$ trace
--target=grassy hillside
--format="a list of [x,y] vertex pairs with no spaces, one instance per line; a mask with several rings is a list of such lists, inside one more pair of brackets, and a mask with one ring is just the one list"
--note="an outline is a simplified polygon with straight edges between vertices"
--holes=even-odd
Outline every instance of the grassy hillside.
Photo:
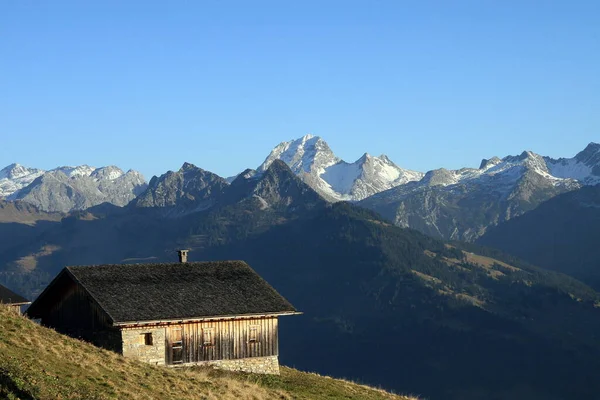
[[266,376],[218,371],[205,368],[184,368],[174,369],[147,365],[95,347],[89,344],[59,334],[54,331],[37,325],[23,317],[10,314],[4,307],[0,307],[0,398],[28,400],[33,399],[87,399],[255,399],[387,399],[410,400],[406,397],[393,395],[383,391],[352,383],[282,367],[281,376]]

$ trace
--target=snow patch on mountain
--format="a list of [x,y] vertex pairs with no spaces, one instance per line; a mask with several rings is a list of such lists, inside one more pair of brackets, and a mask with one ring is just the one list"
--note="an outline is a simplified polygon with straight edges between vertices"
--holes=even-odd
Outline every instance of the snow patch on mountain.
[[341,161],[333,165],[326,167],[320,175],[323,180],[328,183],[334,193],[349,194],[355,182],[361,176],[361,166],[359,162],[356,162],[351,164]]
[[45,171],[38,169],[25,167],[16,163],[14,163],[0,170],[0,198],[7,197],[30,184],[37,178],[42,175]]
[[584,173],[579,174],[567,173],[555,173],[560,171],[549,163],[550,160],[530,151],[525,151],[517,156],[508,156],[501,159],[497,157],[482,161],[479,169],[473,168],[464,168],[457,170],[447,170],[443,168],[427,172],[422,180],[419,184],[425,186],[450,186],[458,184],[490,184],[499,187],[503,187],[507,188],[506,184],[516,184],[522,177],[524,173],[528,171],[538,175],[549,181],[553,185],[559,185],[563,184],[565,180],[580,180],[579,177],[588,176]]
[[361,205],[374,210],[392,220],[399,226],[410,227],[432,235],[454,240],[472,240],[485,233],[487,228],[529,211],[542,202],[562,193],[577,189],[584,185],[600,184],[600,145],[590,144],[586,149],[572,158],[551,159],[527,150],[518,155],[501,158],[496,157],[482,160],[479,168],[464,168],[457,170],[439,169],[427,172],[420,181],[401,185],[374,195],[362,201]]
[[553,159],[545,156],[545,160],[550,174],[558,178],[569,179],[574,179],[586,185],[594,185],[600,183],[600,144],[594,143],[590,143],[585,149],[572,158],[567,158]]
[[71,178],[76,177],[89,177],[97,168],[86,165],[82,165],[80,166],[67,166],[59,167],[49,171],[49,172],[58,171],[62,172],[67,176]]
[[292,171],[326,199],[332,201],[358,201],[374,194],[408,182],[419,180],[423,177],[423,173],[402,169],[396,165],[384,155],[374,157],[366,154],[353,163],[349,163],[336,156],[325,141],[319,137],[310,134],[298,139],[281,143],[274,148],[266,159],[257,169],[257,174],[264,172],[274,160],[278,159],[286,163]]
[[[106,166],[108,167],[103,167],[95,169],[88,175],[96,181],[103,180],[108,180],[113,181],[122,177],[126,173],[119,168],[115,166]],[[129,169],[128,173],[136,173],[138,172]]]
[[48,171],[24,167],[18,164],[11,164],[0,171],[0,196],[10,200],[22,200],[36,206],[41,210],[48,211],[68,212],[72,210],[84,209],[105,202],[121,206],[125,205],[145,189],[147,185],[143,176],[136,171],[130,170],[126,173],[116,166],[111,166],[96,168],[88,165],[74,166],[62,166]]

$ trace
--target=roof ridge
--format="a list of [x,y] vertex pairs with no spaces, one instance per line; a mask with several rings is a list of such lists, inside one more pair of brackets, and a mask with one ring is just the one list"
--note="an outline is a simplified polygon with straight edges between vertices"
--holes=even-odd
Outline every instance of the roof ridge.
[[83,287],[93,300],[110,318],[114,324],[130,321],[143,321],[236,315],[297,312],[296,308],[246,262],[242,260],[220,260],[191,262],[119,264],[106,264],[94,266],[70,266],[65,268],[75,281]]
[[217,264],[236,263],[240,263],[245,265],[251,268],[247,262],[243,260],[235,259],[233,260],[220,260],[192,261],[188,261],[184,263],[178,261],[166,262],[158,262],[136,263],[108,263],[102,264],[80,265],[72,265],[64,267],[69,269],[74,268],[78,269],[82,268],[99,267],[118,267],[141,266],[150,266],[169,265],[192,264]]

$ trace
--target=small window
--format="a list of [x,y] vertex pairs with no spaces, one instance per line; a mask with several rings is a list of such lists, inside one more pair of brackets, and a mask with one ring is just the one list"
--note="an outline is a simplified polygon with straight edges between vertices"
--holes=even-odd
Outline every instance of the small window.
[[202,338],[203,342],[202,342],[204,346],[210,346],[214,345],[214,341],[213,328],[203,328],[202,331]]
[[249,330],[248,341],[251,343],[255,343],[259,341],[259,330],[260,326],[258,325],[251,325],[250,327],[249,325]]
[[144,344],[148,346],[154,345],[153,344],[153,338],[152,333],[145,333],[143,334],[144,340]]

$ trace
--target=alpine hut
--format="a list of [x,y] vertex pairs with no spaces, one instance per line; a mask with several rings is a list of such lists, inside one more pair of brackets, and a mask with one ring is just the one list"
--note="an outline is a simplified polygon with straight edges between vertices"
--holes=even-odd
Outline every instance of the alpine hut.
[[65,334],[91,342],[101,347],[154,364],[172,366],[194,364],[209,364],[225,369],[261,373],[278,374],[278,316],[298,314],[297,310],[247,264],[243,261],[187,262],[187,254],[180,251],[180,263],[130,264],[86,266],[72,266],[64,268],[27,310],[27,316],[40,319],[42,324]]

